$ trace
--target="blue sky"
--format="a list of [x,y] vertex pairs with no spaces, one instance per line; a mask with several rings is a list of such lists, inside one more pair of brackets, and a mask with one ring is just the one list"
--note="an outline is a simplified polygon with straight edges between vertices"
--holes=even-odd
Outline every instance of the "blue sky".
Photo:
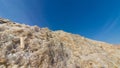
[[120,5],[120,1],[118,0],[0,0],[0,17],[7,18],[17,22],[23,23],[31,25],[37,25],[41,27],[47,27],[51,29],[52,30],[64,30],[64,31],[72,33],[81,35],[92,39],[106,42],[115,44],[119,44],[120,42]]

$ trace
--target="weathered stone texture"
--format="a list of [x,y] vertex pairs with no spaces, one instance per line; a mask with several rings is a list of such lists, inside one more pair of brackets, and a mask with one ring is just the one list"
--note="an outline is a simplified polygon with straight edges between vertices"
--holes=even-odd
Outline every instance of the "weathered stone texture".
[[15,23],[5,19],[0,18],[0,68],[120,68],[120,48],[117,47],[107,43],[91,40],[87,38],[85,38],[81,36],[68,33],[67,33],[63,31],[52,31],[47,28],[40,28],[37,26],[27,26],[29,25]]

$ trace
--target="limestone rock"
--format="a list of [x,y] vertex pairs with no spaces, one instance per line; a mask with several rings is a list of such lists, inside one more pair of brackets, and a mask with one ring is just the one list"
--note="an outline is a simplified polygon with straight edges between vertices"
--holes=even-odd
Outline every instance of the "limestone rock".
[[112,46],[114,45],[102,42],[89,39],[78,35],[67,33],[63,31],[52,31],[47,28],[40,28],[37,26],[29,26],[24,24],[20,24],[12,22],[12,21],[1,18],[0,19],[0,68],[120,68],[120,47]]

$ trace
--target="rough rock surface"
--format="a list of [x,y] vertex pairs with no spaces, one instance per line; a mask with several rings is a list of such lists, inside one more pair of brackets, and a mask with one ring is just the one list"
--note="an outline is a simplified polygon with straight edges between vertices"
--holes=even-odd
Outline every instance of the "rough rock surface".
[[4,19],[0,18],[0,68],[120,68],[120,48],[117,47],[107,43],[91,40],[87,38],[85,38],[81,36],[68,33],[67,33],[63,31],[52,31],[46,28],[40,28],[37,26],[27,26],[29,25],[15,23],[6,19]]

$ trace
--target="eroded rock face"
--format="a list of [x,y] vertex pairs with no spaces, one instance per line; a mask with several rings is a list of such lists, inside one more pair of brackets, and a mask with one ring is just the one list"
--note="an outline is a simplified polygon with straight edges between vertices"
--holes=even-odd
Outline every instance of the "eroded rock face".
[[40,28],[37,26],[30,26],[22,24],[15,23],[5,19],[0,18],[0,68],[120,68],[120,49],[117,47],[113,46],[113,45],[102,42],[100,42],[88,39],[81,36],[68,33],[61,31],[52,31],[46,28]]

